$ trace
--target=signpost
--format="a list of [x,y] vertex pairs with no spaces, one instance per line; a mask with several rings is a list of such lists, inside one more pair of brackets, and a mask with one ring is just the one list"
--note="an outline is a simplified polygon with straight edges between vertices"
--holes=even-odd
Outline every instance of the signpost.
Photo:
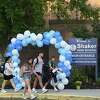
[[94,65],[95,67],[95,77],[97,81],[98,75],[98,49],[97,38],[86,39],[78,38],[72,38],[68,40],[68,42],[71,46],[72,54],[72,64],[81,65],[86,65],[90,66]]

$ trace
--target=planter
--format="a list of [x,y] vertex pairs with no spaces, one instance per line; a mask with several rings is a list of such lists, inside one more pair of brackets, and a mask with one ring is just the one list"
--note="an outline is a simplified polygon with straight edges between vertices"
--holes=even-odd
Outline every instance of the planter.
[[76,87],[77,90],[80,90],[80,86],[78,84]]

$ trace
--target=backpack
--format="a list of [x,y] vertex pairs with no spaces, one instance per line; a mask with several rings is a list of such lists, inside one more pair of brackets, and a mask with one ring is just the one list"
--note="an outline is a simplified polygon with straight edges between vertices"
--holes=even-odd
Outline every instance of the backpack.
[[39,62],[38,57],[36,58],[37,62],[35,63],[35,67]]

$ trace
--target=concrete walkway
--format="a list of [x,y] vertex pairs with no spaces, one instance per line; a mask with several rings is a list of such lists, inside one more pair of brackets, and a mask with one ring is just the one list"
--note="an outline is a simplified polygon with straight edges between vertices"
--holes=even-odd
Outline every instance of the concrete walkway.
[[[48,100],[60,100],[62,97],[63,99],[62,100],[100,100],[100,89],[84,89],[78,90],[70,89],[66,90],[68,89],[62,91],[56,92],[52,91],[54,90],[49,90],[47,93],[43,94],[42,95],[41,90],[36,90],[39,92],[36,94],[34,94],[38,96],[39,100],[43,100],[41,99],[46,100],[50,99]],[[17,98],[15,99],[19,98],[22,98],[23,96],[23,90],[20,90],[20,91],[16,93],[11,89],[8,89],[10,90],[6,90],[9,92],[2,94],[1,92],[0,94],[0,98]],[[47,98],[47,99],[43,99],[46,98]],[[65,99],[66,98],[68,99]]]

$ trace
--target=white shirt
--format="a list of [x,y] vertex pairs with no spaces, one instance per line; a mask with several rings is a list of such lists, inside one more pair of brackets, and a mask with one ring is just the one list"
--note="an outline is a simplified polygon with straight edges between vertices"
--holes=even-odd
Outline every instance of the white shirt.
[[12,75],[13,69],[13,64],[11,63],[5,63],[5,67],[4,74],[7,75]]
[[[35,65],[35,70],[34,70],[35,72],[40,72],[42,74],[42,68],[44,63],[42,58],[39,57],[34,59],[34,62],[33,63]],[[38,59],[38,63],[37,63],[37,59]],[[37,64],[36,63],[37,63]],[[36,64],[36,65],[35,64]]]

